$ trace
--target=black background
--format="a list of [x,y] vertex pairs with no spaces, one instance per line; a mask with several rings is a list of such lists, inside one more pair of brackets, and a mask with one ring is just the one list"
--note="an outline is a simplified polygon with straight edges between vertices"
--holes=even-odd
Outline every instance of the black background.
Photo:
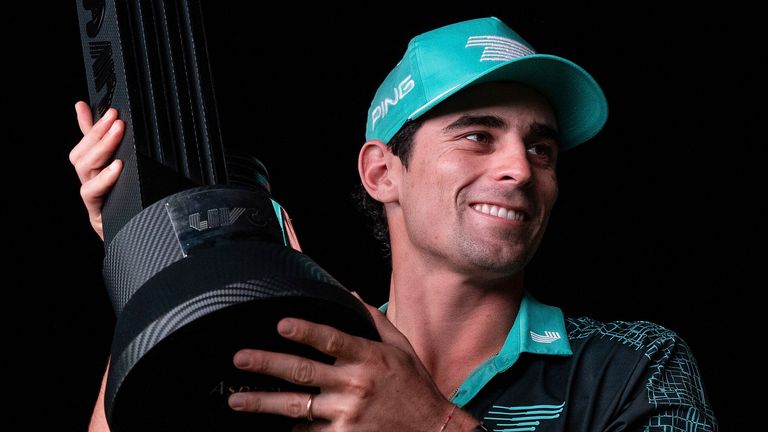
[[[348,196],[357,181],[356,156],[364,137],[366,112],[376,88],[403,53],[411,36],[444,24],[492,14],[501,18],[540,51],[568,57],[589,71],[603,87],[611,108],[606,129],[588,144],[560,156],[561,195],[545,239],[527,274],[532,291],[543,301],[558,305],[571,315],[587,314],[602,320],[650,320],[675,330],[693,347],[722,430],[737,430],[751,421],[742,414],[742,371],[755,366],[751,353],[761,337],[750,321],[749,305],[766,284],[757,278],[763,200],[764,92],[762,85],[765,48],[758,43],[758,12],[738,7],[671,10],[659,3],[624,3],[608,8],[578,1],[556,6],[554,2],[464,2],[460,7],[430,7],[388,2],[366,2],[350,8],[327,3],[306,7],[284,1],[268,13],[256,7],[209,1],[206,6],[215,85],[220,104],[225,142],[252,145],[270,171],[274,196],[290,211],[306,253],[373,305],[386,300],[389,267]],[[11,345],[9,375],[14,398],[34,414],[30,417],[13,408],[9,422],[23,421],[33,429],[85,430],[108,352],[114,318],[100,278],[102,244],[91,231],[78,196],[79,184],[66,156],[79,137],[72,104],[87,96],[74,0],[43,3],[29,2],[7,15],[7,44],[6,107],[11,111],[4,162],[9,201],[5,229],[12,254],[6,265],[14,278],[5,315],[20,314],[5,326]]]

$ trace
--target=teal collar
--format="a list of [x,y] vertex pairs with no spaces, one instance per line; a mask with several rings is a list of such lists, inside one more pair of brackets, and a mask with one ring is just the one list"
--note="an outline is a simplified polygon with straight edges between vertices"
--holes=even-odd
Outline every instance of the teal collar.
[[[451,401],[461,407],[467,403],[495,376],[509,369],[518,359],[523,352],[542,355],[571,356],[572,352],[568,340],[563,313],[559,308],[542,304],[537,301],[529,294],[525,292],[517,316],[500,352],[483,363],[470,374],[453,396]],[[388,305],[384,304],[380,309],[385,313]]]

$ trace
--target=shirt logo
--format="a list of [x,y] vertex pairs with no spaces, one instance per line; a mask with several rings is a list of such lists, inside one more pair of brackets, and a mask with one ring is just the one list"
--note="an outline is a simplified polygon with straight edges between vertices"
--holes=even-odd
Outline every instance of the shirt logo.
[[519,42],[509,38],[490,35],[469,36],[465,48],[474,47],[483,47],[484,49],[481,55],[480,61],[505,61],[515,59],[521,57],[536,54],[533,50],[527,46]]
[[565,402],[559,405],[506,406],[493,405],[486,415],[484,416],[483,423],[486,427],[490,427],[492,431],[496,432],[507,431],[535,431],[542,422],[559,418],[564,409]]
[[551,331],[545,331],[543,335],[530,331],[531,338],[534,342],[541,343],[550,344],[557,340],[561,339],[561,336],[559,332]]

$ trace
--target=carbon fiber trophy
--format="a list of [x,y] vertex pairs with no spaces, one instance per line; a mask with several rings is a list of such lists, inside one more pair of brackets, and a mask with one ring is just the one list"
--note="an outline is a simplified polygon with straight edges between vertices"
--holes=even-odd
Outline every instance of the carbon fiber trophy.
[[231,364],[235,351],[246,347],[293,353],[331,363],[333,359],[303,345],[291,343],[276,335],[276,322],[285,315],[328,324],[352,334],[379,339],[370,316],[362,304],[307,256],[299,252],[287,215],[271,196],[265,168],[253,156],[225,156],[211,82],[200,0],[77,0],[82,42],[90,99],[97,118],[114,105],[127,126],[116,157],[124,161],[123,173],[102,209],[105,239],[104,279],[117,317],[105,401],[106,415],[112,431],[288,431],[294,422],[282,417],[234,412],[225,404],[230,393],[243,390],[295,390],[295,386],[280,380],[240,371]]

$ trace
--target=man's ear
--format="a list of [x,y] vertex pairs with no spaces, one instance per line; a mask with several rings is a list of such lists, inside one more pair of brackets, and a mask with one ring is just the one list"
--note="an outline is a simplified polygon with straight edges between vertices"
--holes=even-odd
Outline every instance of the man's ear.
[[400,159],[392,153],[389,147],[381,141],[377,140],[372,140],[365,143],[360,151],[358,163],[358,169],[362,184],[370,196],[383,203],[391,202],[397,200],[398,194],[397,188],[402,170],[402,165]]

